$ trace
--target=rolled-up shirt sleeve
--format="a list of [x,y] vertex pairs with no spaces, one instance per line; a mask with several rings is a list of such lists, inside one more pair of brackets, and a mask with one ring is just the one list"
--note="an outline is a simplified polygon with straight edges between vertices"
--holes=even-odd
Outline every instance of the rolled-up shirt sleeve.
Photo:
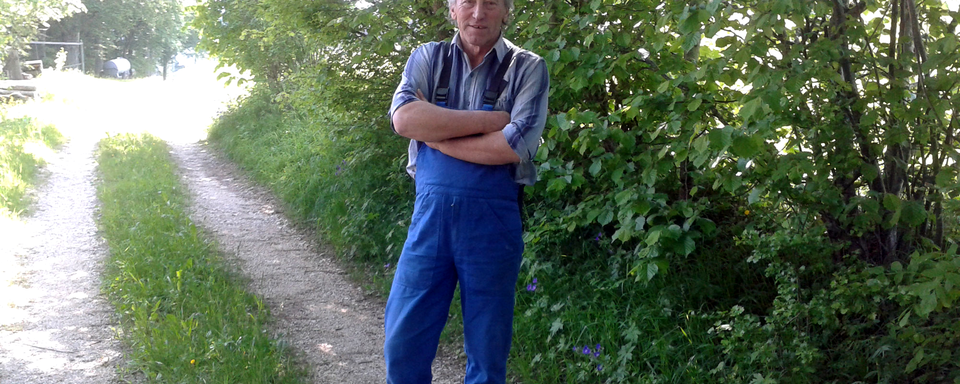
[[417,90],[420,90],[428,99],[432,97],[433,85],[433,79],[431,75],[431,63],[427,53],[436,49],[437,43],[429,43],[420,46],[413,52],[407,62],[401,77],[401,80],[394,94],[388,115],[390,119],[390,125],[394,132],[396,132],[393,122],[393,115],[399,108],[418,99],[416,95]]
[[513,108],[510,112],[512,121],[504,128],[503,132],[508,143],[521,160],[517,167],[517,181],[525,184],[533,184],[536,180],[536,170],[532,161],[536,154],[540,143],[547,116],[549,89],[549,78],[544,59],[533,55],[529,55],[530,60],[517,71],[518,79],[512,83],[516,86]]

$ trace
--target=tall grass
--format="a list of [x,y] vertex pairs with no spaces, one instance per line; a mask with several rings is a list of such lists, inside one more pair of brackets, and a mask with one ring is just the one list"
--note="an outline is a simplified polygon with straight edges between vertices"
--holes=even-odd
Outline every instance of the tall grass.
[[17,216],[29,206],[31,202],[27,197],[27,191],[35,184],[38,168],[45,163],[44,154],[63,143],[64,139],[57,129],[50,125],[44,125],[29,117],[7,118],[5,111],[0,108],[0,216]]
[[[374,123],[347,123],[320,110],[303,113],[280,109],[265,89],[256,89],[252,95],[223,115],[210,130],[209,139],[261,183],[267,185],[284,201],[294,218],[317,225],[324,242],[335,247],[339,256],[354,263],[353,273],[364,280],[370,289],[384,291],[389,287],[390,269],[396,264],[413,208],[413,184],[405,174],[397,171],[404,165],[406,144],[397,139],[389,130]],[[372,282],[363,276],[378,276]]]
[[104,288],[122,318],[122,338],[130,348],[133,367],[146,375],[150,381],[184,383],[302,383],[302,370],[295,367],[284,348],[267,333],[268,311],[260,299],[244,291],[243,285],[226,267],[216,250],[190,221],[185,211],[185,197],[164,142],[149,135],[121,135],[102,140],[96,154],[102,181],[98,187],[98,196],[102,205],[99,223],[110,248],[110,254]]

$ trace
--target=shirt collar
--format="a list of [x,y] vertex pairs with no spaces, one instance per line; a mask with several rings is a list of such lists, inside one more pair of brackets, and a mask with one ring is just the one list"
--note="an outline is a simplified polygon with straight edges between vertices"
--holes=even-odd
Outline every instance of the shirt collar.
[[[497,41],[490,51],[495,53],[498,59],[498,63],[502,61],[506,53],[508,48],[507,44],[507,40],[503,36],[502,31]],[[460,50],[461,54],[464,54],[461,48],[460,43],[461,45],[459,33],[458,31],[451,40],[453,45],[457,47],[458,50]],[[488,51],[487,55],[491,54]],[[483,59],[486,60],[486,57]]]

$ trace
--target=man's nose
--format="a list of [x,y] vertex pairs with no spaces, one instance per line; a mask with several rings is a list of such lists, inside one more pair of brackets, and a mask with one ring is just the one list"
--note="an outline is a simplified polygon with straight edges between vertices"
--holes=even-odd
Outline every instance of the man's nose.
[[473,16],[476,20],[481,20],[485,17],[485,13],[483,9],[482,4],[478,4],[478,6],[474,7]]

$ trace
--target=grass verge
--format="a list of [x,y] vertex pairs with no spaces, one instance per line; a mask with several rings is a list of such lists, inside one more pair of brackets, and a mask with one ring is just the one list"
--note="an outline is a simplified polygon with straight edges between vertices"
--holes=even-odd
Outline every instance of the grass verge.
[[0,109],[0,217],[18,217],[32,202],[26,198],[27,192],[35,183],[38,168],[45,162],[44,155],[63,143],[64,139],[57,129],[50,125],[44,125],[29,117],[7,118],[5,112]]
[[164,142],[149,135],[120,135],[101,140],[96,156],[102,180],[98,187],[98,196],[101,202],[100,225],[111,251],[103,287],[121,317],[122,338],[130,349],[133,369],[142,371],[150,381],[185,383],[303,383],[303,371],[295,366],[286,350],[267,333],[268,310],[260,299],[246,292],[238,278],[230,272],[213,247],[190,221],[185,210],[186,199]]

